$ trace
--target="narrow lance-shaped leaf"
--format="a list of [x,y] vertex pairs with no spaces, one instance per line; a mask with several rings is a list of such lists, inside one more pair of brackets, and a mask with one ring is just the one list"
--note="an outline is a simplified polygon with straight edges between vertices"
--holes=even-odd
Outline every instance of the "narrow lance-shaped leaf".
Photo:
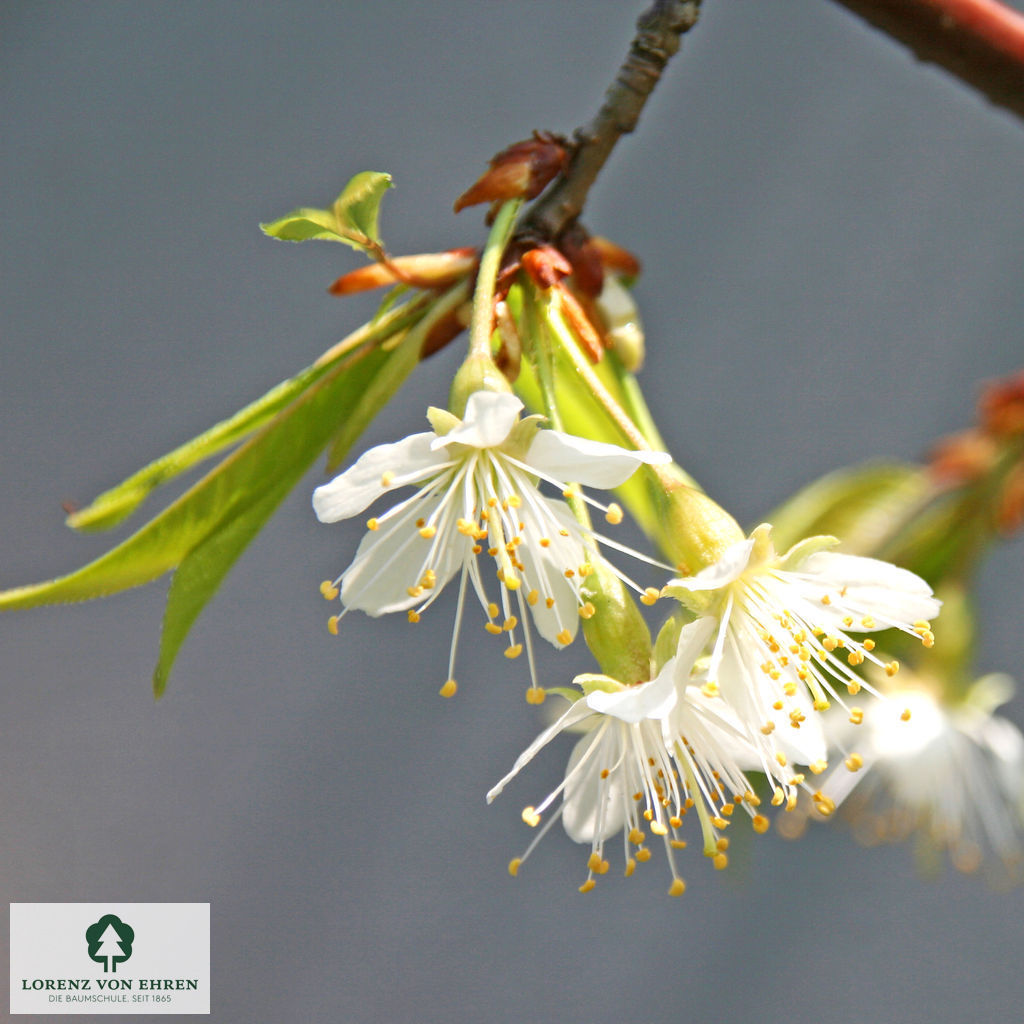
[[247,456],[244,476],[236,482],[247,500],[232,516],[222,516],[217,525],[190,550],[175,572],[169,591],[153,685],[157,698],[164,692],[172,664],[195,619],[214,594],[236,560],[305,473],[337,426],[338,410],[345,410],[346,428],[357,438],[383,405],[363,402],[359,397],[373,390],[378,381],[387,379],[395,390],[416,364],[421,340],[418,332],[413,332],[393,351],[374,350],[349,370],[336,372],[308,392],[274,424],[239,451]]
[[180,475],[200,462],[237,443],[261,427],[305,390],[325,375],[343,357],[366,343],[400,333],[422,315],[430,300],[426,295],[395,309],[385,311],[372,323],[360,328],[295,376],[277,385],[264,395],[230,417],[150,463],[114,487],[102,493],[87,506],[70,514],[66,521],[70,527],[83,531],[98,531],[113,528],[134,512],[156,488]]
[[[339,420],[346,414],[345,400],[354,401],[366,388],[373,375],[391,363],[390,355],[370,342],[341,361],[253,437],[224,460],[171,505],[121,544],[81,569],[56,579],[0,592],[0,611],[100,597],[149,582],[178,565],[183,558],[219,525],[244,511],[253,501],[258,501],[274,480],[292,474],[297,479],[337,428]],[[413,331],[412,344],[418,340]]]

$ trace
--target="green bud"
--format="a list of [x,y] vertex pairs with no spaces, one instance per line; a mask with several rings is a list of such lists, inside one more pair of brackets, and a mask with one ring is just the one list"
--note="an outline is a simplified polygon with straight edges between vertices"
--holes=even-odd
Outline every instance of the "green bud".
[[651,640],[648,628],[635,602],[624,585],[603,561],[595,558],[593,562],[593,571],[587,576],[583,590],[583,598],[593,606],[594,612],[582,621],[584,636],[603,673],[626,684],[646,681],[651,678]]
[[450,390],[449,407],[452,413],[460,418],[464,416],[467,402],[470,395],[478,391],[486,391],[512,393],[512,389],[507,379],[488,355],[471,354],[464,362],[456,374]]

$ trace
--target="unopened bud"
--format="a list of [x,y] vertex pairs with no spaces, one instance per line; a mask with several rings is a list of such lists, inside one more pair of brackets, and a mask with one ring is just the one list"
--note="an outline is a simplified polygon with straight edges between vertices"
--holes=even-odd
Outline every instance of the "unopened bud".
[[556,137],[543,133],[536,133],[532,138],[516,143],[491,158],[490,169],[456,200],[454,207],[456,213],[466,207],[486,202],[505,201],[520,198],[529,200],[535,198],[553,178],[567,168],[568,156],[565,146]]
[[691,484],[681,479],[669,484],[665,494],[665,510],[658,523],[660,546],[681,569],[691,575],[718,561],[729,547],[744,540],[745,536],[736,520],[708,496]]
[[464,415],[469,396],[478,391],[488,391],[504,393],[510,393],[512,389],[507,379],[489,356],[469,355],[457,372],[451,386],[449,404],[450,412],[461,419]]
[[604,324],[608,340],[627,372],[636,372],[642,365],[645,352],[645,338],[639,312],[631,294],[614,274],[606,274],[602,291],[597,300],[596,308]]
[[629,281],[635,279],[641,273],[641,264],[638,258],[627,250],[601,236],[590,236],[589,245],[597,252],[605,270],[612,272]]
[[373,289],[382,286],[400,283],[419,288],[443,288],[468,275],[475,269],[478,257],[475,248],[463,247],[443,252],[402,256],[361,267],[338,278],[327,290],[334,295],[346,295]]
[[978,404],[978,413],[982,428],[989,433],[1000,436],[1006,436],[1024,433],[1024,370],[1011,377],[988,384],[983,392]]

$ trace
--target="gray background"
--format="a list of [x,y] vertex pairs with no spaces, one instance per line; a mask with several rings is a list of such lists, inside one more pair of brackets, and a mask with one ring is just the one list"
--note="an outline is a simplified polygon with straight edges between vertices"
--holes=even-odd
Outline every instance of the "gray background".
[[[196,627],[161,703],[148,690],[166,584],[86,605],[13,614],[1,619],[4,711],[0,724],[0,878],[8,901],[212,901],[214,1021],[885,1021],[1019,1020],[1024,984],[1020,963],[1022,898],[955,875],[921,881],[908,848],[862,851],[840,830],[817,829],[800,846],[765,836],[750,861],[721,876],[696,854],[684,860],[687,896],[669,901],[662,858],[628,883],[611,876],[583,899],[584,851],[553,831],[514,882],[504,865],[527,841],[518,811],[554,785],[569,744],[550,752],[492,808],[482,798],[541,723],[522,699],[523,679],[490,645],[464,646],[458,699],[440,701],[453,600],[420,626],[354,617],[331,639],[316,585],[347,563],[361,528],[318,526],[308,507],[317,472],[287,502]],[[106,548],[104,537],[75,537],[62,525],[61,500],[88,498],[301,367],[361,320],[371,305],[327,297],[325,284],[360,261],[342,247],[272,243],[255,226],[301,204],[326,205],[351,174],[366,168],[394,173],[382,225],[394,253],[479,242],[480,212],[450,215],[451,203],[497,149],[539,127],[567,131],[592,115],[630,37],[639,5],[594,0],[552,3],[24,3],[0,6],[0,319],[2,339],[0,583],[13,585],[68,571]],[[674,452],[743,521],[752,522],[799,485],[829,468],[879,454],[918,457],[937,435],[968,423],[979,381],[1021,365],[1023,126],[822,0],[709,0],[700,24],[593,195],[586,220],[645,258],[639,289],[651,351],[644,382]],[[984,620],[979,669],[1018,668],[1022,543],[1005,545],[981,578]],[[371,429],[367,445],[423,428],[424,406],[443,401],[457,352],[433,359]],[[555,683],[588,665],[579,649],[543,663]]]

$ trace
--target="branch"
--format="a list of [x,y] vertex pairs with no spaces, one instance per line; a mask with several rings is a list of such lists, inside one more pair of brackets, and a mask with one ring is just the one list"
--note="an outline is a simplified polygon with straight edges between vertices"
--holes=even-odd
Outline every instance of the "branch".
[[696,24],[701,0],[655,0],[654,5],[637,20],[637,32],[627,56],[606,94],[604,103],[594,120],[574,133],[574,150],[567,170],[527,213],[516,235],[536,237],[543,241],[555,240],[581,213],[590,189],[619,138],[635,129],[645,102],[659,80],[667,62],[680,49],[680,36]]
[[937,64],[980,91],[993,102],[1024,118],[1024,15],[996,0],[835,0],[874,26],[907,46],[920,60]]

